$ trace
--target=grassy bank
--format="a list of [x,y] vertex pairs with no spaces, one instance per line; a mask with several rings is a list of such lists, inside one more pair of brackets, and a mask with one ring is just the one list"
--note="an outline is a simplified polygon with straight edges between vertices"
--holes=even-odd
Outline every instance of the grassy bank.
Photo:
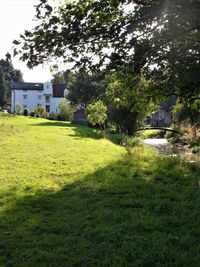
[[198,266],[200,261],[200,246],[199,242],[200,228],[200,215],[199,166],[190,164],[171,158],[158,158],[154,152],[146,148],[135,148],[133,156],[128,157],[124,149],[104,139],[99,139],[99,133],[84,126],[77,126],[69,123],[22,117],[0,118],[0,242],[0,266],[70,266],[88,266],[139,266]]

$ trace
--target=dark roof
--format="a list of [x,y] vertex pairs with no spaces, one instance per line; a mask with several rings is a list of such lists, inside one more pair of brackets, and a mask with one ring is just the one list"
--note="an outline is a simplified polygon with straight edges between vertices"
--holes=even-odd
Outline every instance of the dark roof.
[[57,98],[62,97],[64,97],[64,90],[66,89],[66,85],[64,84],[53,84],[53,97],[59,97]]
[[43,83],[37,83],[21,82],[12,82],[12,84],[11,88],[17,90],[43,90]]

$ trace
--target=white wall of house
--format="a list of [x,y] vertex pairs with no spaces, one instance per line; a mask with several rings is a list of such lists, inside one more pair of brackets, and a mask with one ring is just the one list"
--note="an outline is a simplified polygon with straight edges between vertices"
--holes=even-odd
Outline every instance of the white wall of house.
[[57,112],[58,104],[63,100],[65,99],[63,98],[51,98],[50,101],[50,113],[56,113]]
[[15,114],[15,107],[17,103],[21,104],[23,108],[27,108],[30,112],[34,110],[35,106],[40,105],[46,108],[47,107],[49,106],[49,112],[52,113],[56,113],[59,102],[60,102],[65,98],[57,98],[53,97],[53,90],[52,83],[46,82],[48,83],[44,83],[44,89],[42,90],[22,90],[16,89],[18,90],[12,90],[11,98],[11,112]]
[[37,106],[39,104],[43,106],[44,106],[45,100],[45,98],[42,91],[32,90],[13,90],[12,93],[12,103],[11,105],[13,114],[15,111],[15,105],[17,104],[21,104],[23,108],[27,108],[30,111],[32,111],[36,105]]

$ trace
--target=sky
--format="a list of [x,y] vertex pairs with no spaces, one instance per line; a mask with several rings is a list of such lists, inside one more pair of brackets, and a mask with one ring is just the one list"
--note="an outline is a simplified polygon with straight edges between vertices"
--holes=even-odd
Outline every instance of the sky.
[[[23,34],[24,30],[29,30],[34,27],[35,22],[34,21],[35,10],[34,5],[38,4],[38,0],[0,0],[0,59],[5,59],[5,53],[10,52],[13,46],[12,42],[19,37],[20,34]],[[50,73],[49,66],[45,65],[45,66],[41,65],[37,67],[35,67],[31,70],[26,67],[26,64],[20,61],[16,58],[14,58],[13,63],[14,67],[21,70],[23,74],[23,78],[25,82],[43,82],[50,81],[52,77]]]

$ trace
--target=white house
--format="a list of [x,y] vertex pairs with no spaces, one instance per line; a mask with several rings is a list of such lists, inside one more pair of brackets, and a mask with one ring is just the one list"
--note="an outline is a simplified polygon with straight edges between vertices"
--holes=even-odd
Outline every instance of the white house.
[[31,111],[36,107],[34,106],[40,106],[38,105],[45,107],[48,112],[51,113],[56,113],[59,102],[63,100],[64,99],[67,92],[66,85],[64,84],[52,84],[51,82],[41,83],[37,83],[17,82],[12,82],[11,91],[11,109],[12,113],[15,113],[15,108],[17,103],[21,104],[23,108],[27,108],[30,112]]

